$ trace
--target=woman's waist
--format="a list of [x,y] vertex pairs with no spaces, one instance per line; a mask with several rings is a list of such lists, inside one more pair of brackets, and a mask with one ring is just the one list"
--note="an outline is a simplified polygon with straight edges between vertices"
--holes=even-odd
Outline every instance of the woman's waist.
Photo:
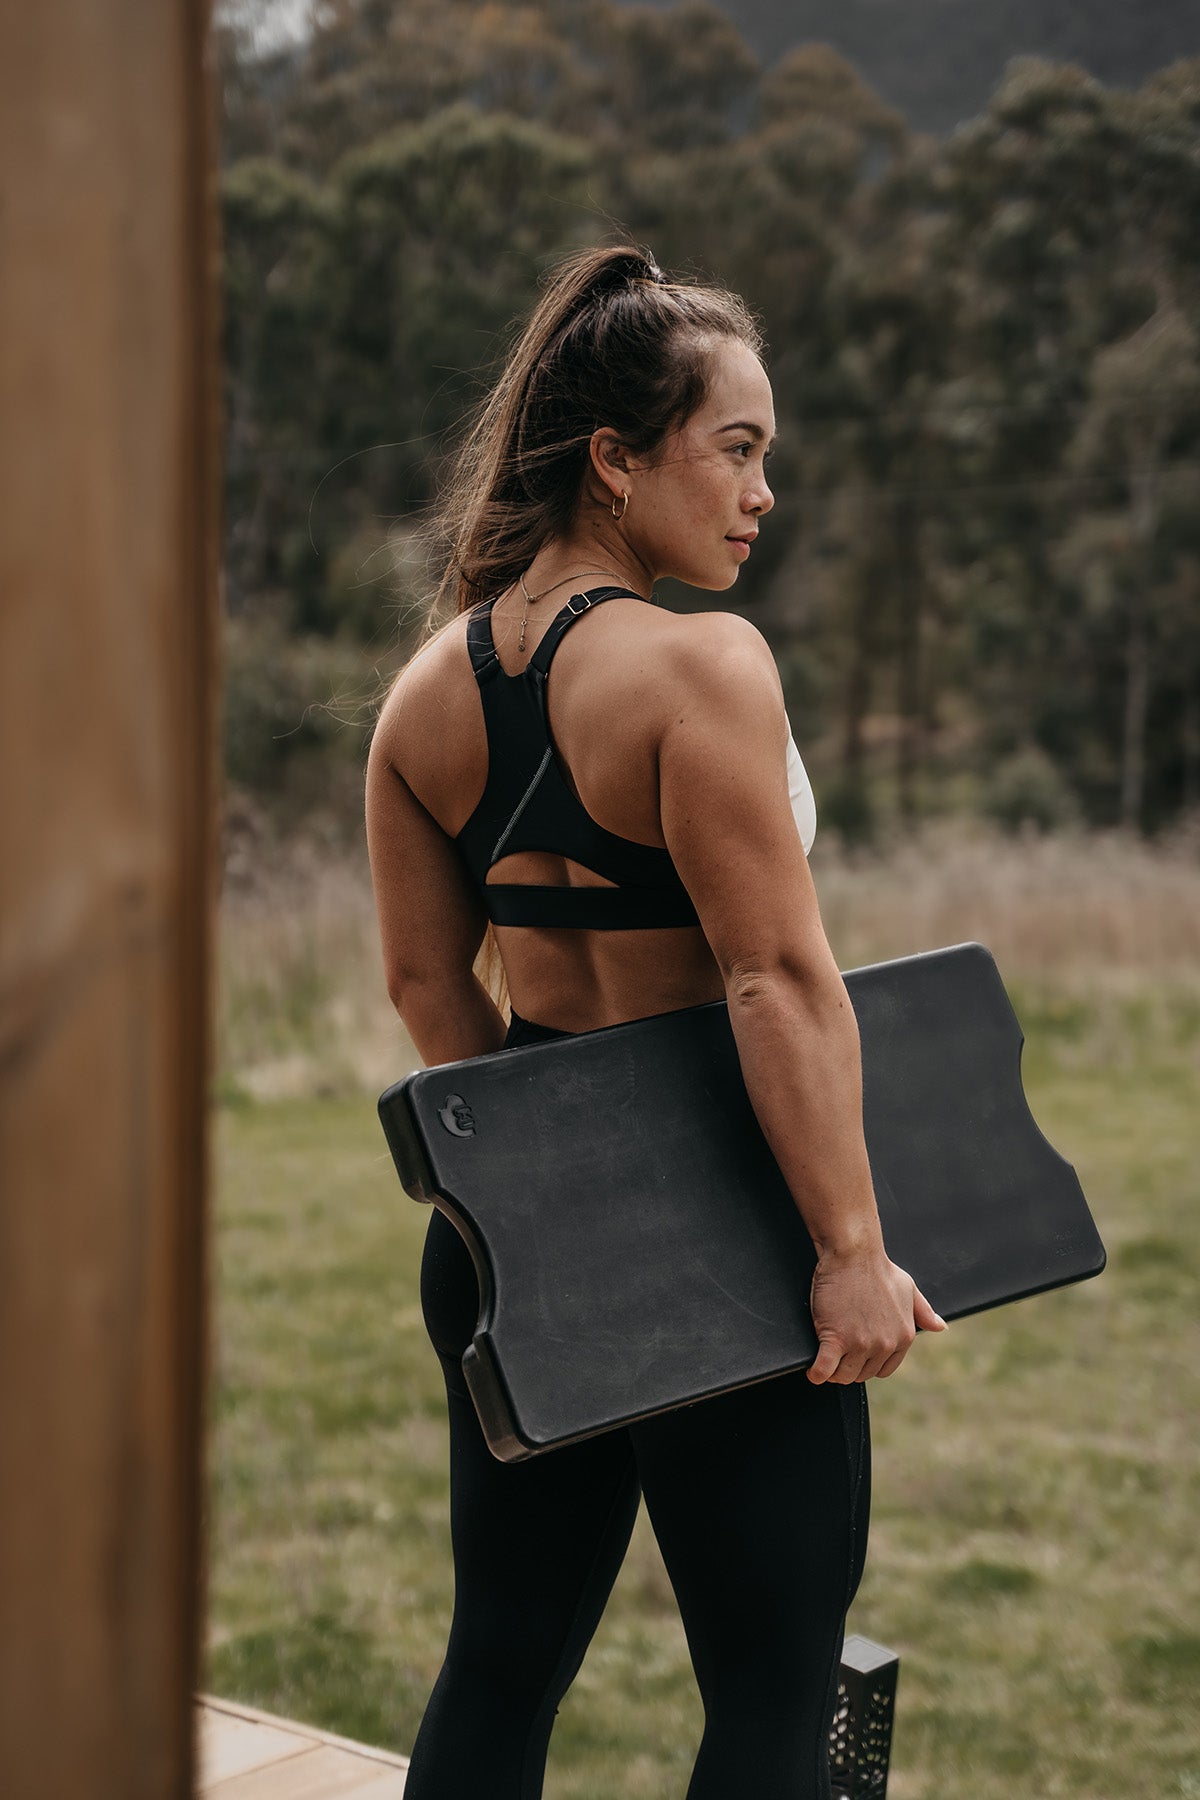
[[649,984],[638,993],[624,995],[621,1001],[604,1005],[582,1005],[578,996],[552,999],[548,994],[533,1003],[523,997],[521,1007],[513,1006],[511,1023],[505,1041],[505,1047],[575,1036],[650,1017],[655,1017],[724,999],[723,987],[718,975],[715,980],[697,983],[682,990],[674,986],[665,990]]
[[526,1044],[542,1042],[577,1035],[576,1033],[545,1025],[524,1018],[513,1009],[504,1044],[505,1048]]
[[[570,1030],[546,1025],[524,1018],[513,1010],[503,1047],[508,1048],[558,1040],[586,1034],[592,1030],[605,1029],[603,1025]],[[609,1021],[608,1024],[631,1023],[637,1018],[658,1016],[652,1013],[635,1015],[621,1021]],[[688,1010],[684,1007],[659,1009],[666,1012]]]

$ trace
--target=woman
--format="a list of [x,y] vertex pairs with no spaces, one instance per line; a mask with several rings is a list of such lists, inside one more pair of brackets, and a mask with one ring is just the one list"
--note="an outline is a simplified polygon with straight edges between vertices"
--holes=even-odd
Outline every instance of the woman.
[[[448,1391],[456,1602],[447,1655],[413,1750],[408,1800],[536,1800],[554,1715],[599,1620],[643,1494],[681,1610],[707,1720],[687,1800],[815,1800],[829,1795],[828,1745],[846,1613],[864,1567],[870,1484],[866,1380],[898,1369],[917,1329],[944,1324],[884,1250],[862,1132],[859,1051],[854,1017],[822,929],[788,777],[805,801],[775,665],[761,634],[734,614],[671,615],[647,603],[660,576],[721,592],[732,586],[773,503],[765,468],[776,426],[759,337],[741,302],[723,292],[668,283],[644,254],[624,247],[578,254],[558,269],[467,439],[443,506],[449,553],[441,592],[458,614],[402,672],[380,713],[366,779],[368,835],[389,992],[422,1057],[430,1065],[726,998],[751,1101],[819,1252],[811,1299],[821,1347],[813,1367],[510,1466],[489,1455],[459,1368],[478,1310],[469,1254],[444,1216],[432,1213],[422,1268],[422,1302]],[[490,924],[513,1005],[510,1026],[474,970]]]

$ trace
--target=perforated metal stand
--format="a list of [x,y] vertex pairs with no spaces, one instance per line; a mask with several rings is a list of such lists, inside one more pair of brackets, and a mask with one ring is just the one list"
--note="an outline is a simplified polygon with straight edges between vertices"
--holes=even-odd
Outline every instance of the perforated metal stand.
[[897,1654],[860,1635],[851,1635],[844,1642],[836,1707],[830,1735],[830,1764],[834,1800],[885,1800],[888,1778],[899,1661]]

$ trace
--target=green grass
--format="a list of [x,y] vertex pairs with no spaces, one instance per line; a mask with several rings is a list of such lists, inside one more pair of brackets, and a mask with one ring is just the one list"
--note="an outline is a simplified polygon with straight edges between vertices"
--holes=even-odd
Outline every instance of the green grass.
[[[943,1337],[918,1340],[898,1377],[869,1384],[873,1437],[873,1515],[867,1569],[848,1624],[902,1656],[890,1800],[1200,1797],[1200,1744],[1193,1720],[1200,1673],[1197,1597],[1197,1338],[1198,1041],[1195,1001],[1158,990],[1095,1002],[1045,987],[1015,993],[1027,1035],[1026,1086],[1039,1124],[1077,1166],[1111,1259],[1100,1279],[955,1323]],[[218,1114],[217,1281],[211,1460],[209,1689],[403,1751],[409,1747],[443,1649],[451,1596],[441,1378],[421,1326],[416,1277],[427,1214],[398,1189],[369,1097],[254,1103],[232,1085]],[[684,1793],[700,1715],[673,1597],[643,1516],[608,1612],[555,1729],[548,1800],[674,1800]]]

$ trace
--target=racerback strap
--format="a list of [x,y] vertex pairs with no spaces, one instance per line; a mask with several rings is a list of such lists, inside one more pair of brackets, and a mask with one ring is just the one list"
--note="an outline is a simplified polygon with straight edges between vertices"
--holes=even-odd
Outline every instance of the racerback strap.
[[[458,838],[481,887],[485,907],[494,924],[607,930],[697,925],[696,911],[665,850],[627,842],[599,828],[565,786],[555,764],[546,709],[546,683],[551,662],[566,631],[592,607],[619,596],[645,600],[633,590],[615,585],[573,594],[549,624],[525,668],[510,676],[499,661],[490,624],[494,598],[477,605],[468,618],[467,645],[483,703],[491,760],[485,796]],[[486,883],[486,873],[505,853],[515,832],[529,836],[526,815],[540,808],[536,848],[553,849],[618,882],[615,886],[566,887]],[[581,817],[588,836],[581,845],[578,836]]]
[[[551,622],[525,668],[509,679],[518,680],[532,672],[535,679],[546,676],[553,656],[564,634],[577,619],[594,606],[616,597],[627,597],[646,601],[634,591],[617,585],[574,594]],[[481,686],[497,674],[505,674],[496,651],[491,622],[491,615],[498,596],[493,596],[473,609],[468,617],[467,646],[476,679]]]
[[640,600],[645,604],[645,599],[631,590],[618,586],[610,586],[574,594],[551,622],[526,666],[526,672],[532,670],[544,679],[548,673],[550,663],[563,636],[575,621],[591,608],[606,601],[619,597],[627,597]]

